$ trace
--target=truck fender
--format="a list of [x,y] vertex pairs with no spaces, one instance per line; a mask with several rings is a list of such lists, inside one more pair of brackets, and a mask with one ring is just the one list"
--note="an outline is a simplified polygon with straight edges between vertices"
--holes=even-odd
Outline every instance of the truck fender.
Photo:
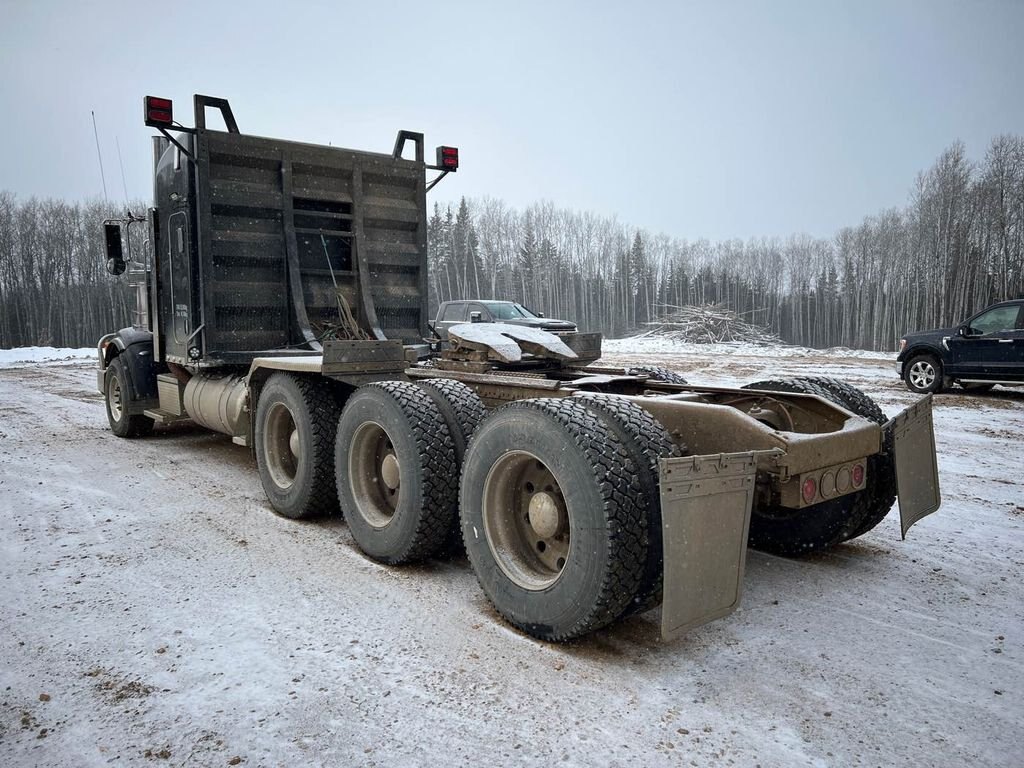
[[111,336],[107,344],[101,351],[103,364],[98,377],[101,392],[103,389],[103,378],[106,369],[114,358],[120,358],[124,366],[130,394],[129,412],[140,412],[146,408],[154,406],[158,398],[157,374],[166,371],[166,365],[154,361],[153,340],[153,333],[126,327]]

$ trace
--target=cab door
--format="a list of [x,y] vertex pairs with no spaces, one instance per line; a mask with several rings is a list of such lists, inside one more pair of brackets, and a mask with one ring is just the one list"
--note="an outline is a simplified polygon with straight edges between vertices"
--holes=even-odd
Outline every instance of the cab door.
[[467,305],[462,302],[450,302],[445,307],[440,317],[434,324],[436,332],[441,339],[447,339],[449,327],[467,321]]
[[185,212],[178,211],[168,217],[167,235],[168,249],[168,262],[170,269],[170,298],[172,318],[171,338],[183,353],[191,333],[190,319],[192,312],[192,287],[191,264],[189,243],[188,219]]
[[962,376],[983,376],[989,378],[1013,377],[1017,369],[1024,363],[1016,359],[1024,347],[1019,348],[1016,342],[1021,335],[1018,330],[1021,309],[1020,305],[1015,304],[995,307],[985,311],[966,322],[949,341],[952,363],[951,370]]

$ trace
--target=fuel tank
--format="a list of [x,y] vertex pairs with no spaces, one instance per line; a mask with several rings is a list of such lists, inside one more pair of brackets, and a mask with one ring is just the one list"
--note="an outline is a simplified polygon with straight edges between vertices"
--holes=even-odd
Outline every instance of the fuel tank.
[[246,434],[245,411],[247,387],[245,377],[237,375],[213,375],[198,373],[189,380],[184,390],[183,403],[186,412],[193,421],[211,430],[233,436]]

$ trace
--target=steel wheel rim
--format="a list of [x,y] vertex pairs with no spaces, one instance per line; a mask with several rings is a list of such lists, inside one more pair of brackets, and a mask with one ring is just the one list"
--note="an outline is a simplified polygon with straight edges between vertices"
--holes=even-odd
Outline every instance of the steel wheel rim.
[[912,384],[921,389],[926,389],[934,382],[936,374],[934,367],[927,361],[922,360],[916,362],[911,366],[909,375]]
[[285,490],[291,487],[295,481],[301,456],[301,450],[298,432],[293,415],[288,407],[282,403],[274,403],[267,412],[265,419],[265,425],[263,441],[263,452],[271,479],[278,488]]
[[549,588],[560,578],[568,561],[571,544],[571,519],[567,505],[554,475],[538,457],[526,451],[512,451],[501,456],[490,469],[484,483],[482,502],[482,519],[485,538],[497,565],[512,582],[529,591],[539,591]]
[[360,425],[354,432],[350,443],[348,473],[358,513],[370,525],[376,528],[385,528],[393,519],[401,498],[401,463],[396,453],[391,439],[384,427],[375,422],[369,421]]
[[122,401],[122,390],[119,377],[115,375],[112,375],[108,387],[108,395],[107,399],[112,419],[118,423],[121,419],[123,410]]

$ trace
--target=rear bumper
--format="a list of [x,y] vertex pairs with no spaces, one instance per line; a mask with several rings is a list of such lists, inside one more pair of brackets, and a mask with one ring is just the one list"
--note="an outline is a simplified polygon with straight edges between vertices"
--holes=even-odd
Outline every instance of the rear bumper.
[[895,368],[897,376],[902,379],[903,377],[903,369],[904,365],[902,361],[897,361],[895,364]]

